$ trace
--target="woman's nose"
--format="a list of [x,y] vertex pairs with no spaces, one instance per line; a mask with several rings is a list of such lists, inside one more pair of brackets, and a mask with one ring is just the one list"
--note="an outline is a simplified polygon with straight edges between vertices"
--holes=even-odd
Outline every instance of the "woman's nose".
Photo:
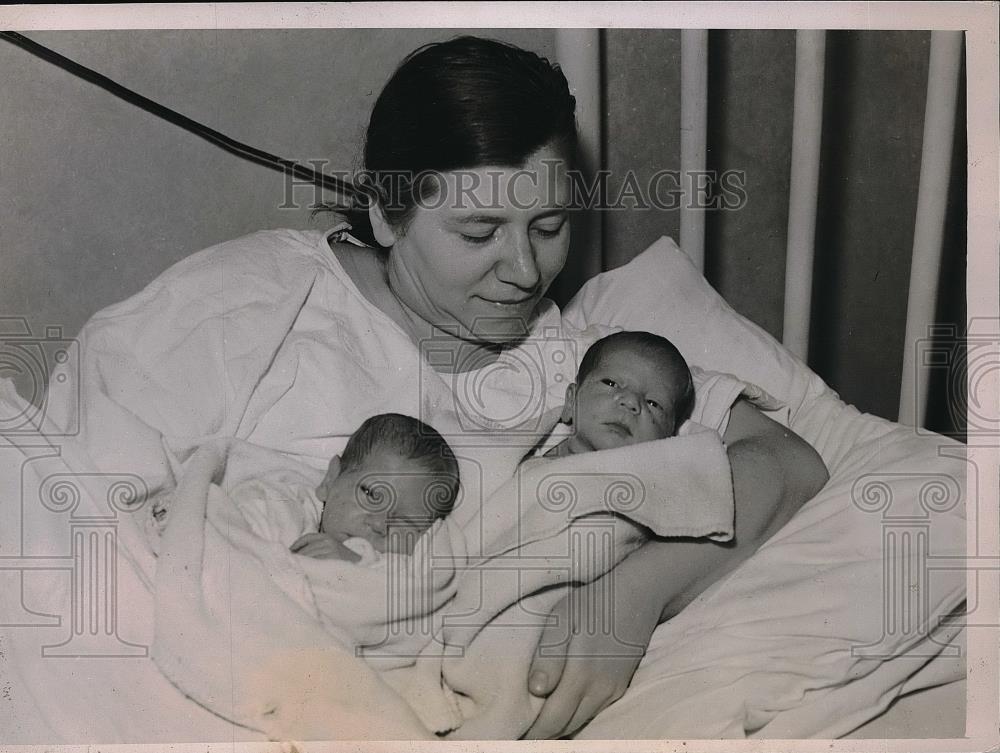
[[496,266],[497,277],[503,282],[517,287],[526,291],[533,291],[538,285],[540,281],[540,275],[535,252],[527,232],[517,232],[512,235],[511,242],[503,249],[503,256]]

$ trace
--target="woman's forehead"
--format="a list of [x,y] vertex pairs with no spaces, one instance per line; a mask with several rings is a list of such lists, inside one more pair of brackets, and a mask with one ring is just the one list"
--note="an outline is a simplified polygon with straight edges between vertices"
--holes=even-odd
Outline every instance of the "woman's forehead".
[[524,212],[535,214],[568,208],[571,198],[569,164],[554,151],[546,149],[536,153],[520,167],[490,165],[444,172],[438,179],[439,192],[435,203],[457,218],[494,216],[512,212]]

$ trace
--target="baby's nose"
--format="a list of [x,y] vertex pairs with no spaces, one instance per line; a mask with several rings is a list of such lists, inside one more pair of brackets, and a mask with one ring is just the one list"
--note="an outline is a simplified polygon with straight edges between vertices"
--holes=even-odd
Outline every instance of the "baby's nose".
[[623,390],[619,396],[619,405],[633,413],[638,413],[640,406],[639,398],[635,394],[628,390]]

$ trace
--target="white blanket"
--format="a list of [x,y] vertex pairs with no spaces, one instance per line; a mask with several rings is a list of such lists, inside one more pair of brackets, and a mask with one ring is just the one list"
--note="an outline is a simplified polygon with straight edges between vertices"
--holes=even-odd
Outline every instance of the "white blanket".
[[[308,469],[292,470],[290,461],[279,453],[236,440],[227,441],[225,472],[211,488],[207,474],[192,489],[188,471],[182,471],[182,487],[171,493],[149,541],[163,558],[183,558],[202,570],[202,600],[224,604],[234,579],[263,579],[270,582],[303,613],[299,618],[313,621],[346,651],[357,654],[367,648],[384,657],[381,669],[394,665],[384,661],[392,656],[401,665],[409,664],[434,633],[429,621],[456,593],[456,569],[433,565],[465,561],[464,536],[452,520],[439,520],[417,542],[412,555],[387,553],[370,565],[344,560],[311,558],[290,552],[289,545],[302,534],[317,529],[322,506],[312,493],[319,476]],[[200,532],[197,537],[172,539],[173,545],[167,545],[164,531],[181,515],[188,519],[179,524]],[[157,587],[161,610],[169,613],[176,597],[174,586]],[[204,680],[196,668],[194,677],[174,678],[181,688]],[[233,571],[229,563],[235,555],[256,565]],[[222,591],[215,591],[223,579],[215,574],[229,572]],[[280,634],[269,639],[280,644]]]
[[446,608],[434,642],[419,656],[416,666],[386,679],[400,688],[429,728],[455,739],[516,739],[526,731],[541,708],[541,700],[528,693],[528,671],[549,611],[571,583],[587,583],[606,573],[646,539],[650,531],[660,536],[710,537],[724,542],[732,537],[732,485],[725,451],[716,433],[702,428],[678,437],[611,450],[527,463],[491,499],[480,521],[482,548],[471,552],[459,578],[455,598]]
[[[136,296],[99,314],[82,333],[80,368],[70,359],[53,376],[44,435],[23,426],[0,442],[0,502],[5,526],[0,532],[3,671],[10,715],[0,715],[0,738],[9,743],[198,741],[262,739],[189,701],[148,660],[154,635],[153,582],[158,567],[140,519],[146,494],[173,487],[191,450],[215,436],[235,436],[319,473],[363,419],[376,412],[397,411],[429,419],[457,449],[465,496],[453,514],[475,550],[478,505],[508,481],[528,442],[547,430],[587,339],[569,336],[596,322],[659,331],[674,340],[691,363],[739,374],[784,401],[789,409],[773,414],[817,447],[832,472],[829,486],[751,559],[658,631],[628,693],[583,730],[586,737],[839,735],[883,709],[944,648],[934,626],[965,596],[963,572],[945,569],[914,585],[925,597],[907,630],[883,630],[886,563],[899,563],[905,554],[889,544],[896,514],[926,523],[925,538],[932,556],[964,553],[965,464],[957,444],[856,413],[770,339],[729,310],[673,246],[664,242],[587,287],[566,313],[573,328],[563,329],[553,308],[544,311],[535,336],[496,367],[456,381],[424,367],[411,341],[359,295],[318,234],[279,231],[253,235],[191,256]],[[289,643],[257,642],[283,610],[306,614],[266,579],[258,579],[240,598],[264,607],[236,615],[203,610],[243,653],[254,653],[288,681],[268,689],[252,713],[268,714],[271,701],[326,708],[337,736],[422,737],[424,725],[364,661],[331,645],[321,653],[300,648],[329,635],[308,619],[283,622]],[[114,590],[74,591],[74,547],[105,539],[117,554],[101,573],[114,573]],[[518,419],[521,443],[503,444],[486,429],[504,429],[503,417]],[[272,736],[307,736],[290,714],[273,722]],[[535,364],[544,374],[542,394],[517,364]],[[883,659],[851,652],[867,643],[882,647]],[[12,395],[2,402],[5,419],[22,409]],[[715,429],[724,425],[725,415],[698,419]],[[229,690],[252,692],[253,676]],[[888,490],[889,507],[878,508],[879,490]],[[92,613],[73,609],[84,602],[102,606]],[[215,657],[222,673],[233,658]]]
[[[287,551],[288,537],[266,540],[253,531],[293,529],[302,514],[293,502],[258,511],[250,500],[235,500],[225,489],[246,489],[239,470],[279,464],[274,453],[235,441],[225,443],[226,462],[222,462],[219,442],[201,447],[185,465],[179,486],[171,495],[156,577],[157,637],[152,654],[175,685],[210,710],[241,724],[275,734],[273,718],[283,716],[285,704],[268,692],[266,704],[251,689],[268,661],[266,645],[287,646],[289,623],[308,623],[296,650],[320,653],[331,642],[356,655],[362,653],[381,671],[399,670],[390,681],[433,732],[445,732],[460,726],[464,737],[516,738],[528,728],[541,703],[527,694],[527,670],[544,621],[523,611],[520,625],[511,626],[496,618],[530,596],[533,609],[553,604],[563,591],[552,586],[589,581],[605,573],[644,540],[647,529],[661,536],[709,536],[726,541],[733,531],[732,487],[726,454],[717,433],[701,428],[683,436],[625,448],[527,465],[492,497],[478,523],[483,549],[468,553],[463,532],[448,518],[437,522],[418,541],[412,556],[388,554],[376,567],[299,556]],[[224,609],[244,617],[250,650],[233,652],[234,635],[196,629],[201,620],[191,600],[205,610]],[[291,604],[273,595],[266,606],[245,596],[269,581]],[[284,611],[283,620],[257,623],[249,616],[262,608]],[[356,693],[351,705],[381,703],[378,695],[365,699]],[[267,516],[268,526],[246,516],[245,508]],[[468,699],[463,714],[453,702],[456,691]],[[234,675],[243,687],[234,702]],[[229,653],[229,663],[218,665],[218,655]],[[191,634],[197,635],[197,654],[191,651]],[[462,724],[471,715],[476,724]]]

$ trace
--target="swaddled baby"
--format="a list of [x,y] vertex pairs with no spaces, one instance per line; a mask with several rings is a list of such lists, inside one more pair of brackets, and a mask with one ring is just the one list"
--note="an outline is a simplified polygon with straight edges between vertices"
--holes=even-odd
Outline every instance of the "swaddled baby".
[[[349,439],[342,456],[333,456],[321,484],[314,488],[300,472],[282,469],[257,474],[226,489],[250,533],[259,538],[308,557],[343,560],[368,566],[377,563],[385,552],[410,555],[419,536],[451,511],[459,490],[459,466],[447,442],[431,427],[418,419],[399,414],[380,414],[367,419]],[[156,554],[174,495],[172,491],[156,496],[146,523],[150,546]]]
[[342,455],[332,457],[324,478],[315,492],[323,507],[318,532],[304,533],[291,546],[291,551],[304,556],[352,561],[367,565],[378,562],[384,553],[411,554],[418,539],[434,522],[451,511],[459,490],[458,464],[448,444],[438,432],[423,422],[409,416],[389,413],[370,417],[350,437]]
[[624,446],[673,436],[692,412],[695,396],[692,374],[683,356],[669,340],[658,335],[640,331],[624,331],[604,337],[592,344],[581,361],[575,382],[568,386],[561,421],[571,427],[572,433],[556,446],[544,453],[544,457],[556,457]]

